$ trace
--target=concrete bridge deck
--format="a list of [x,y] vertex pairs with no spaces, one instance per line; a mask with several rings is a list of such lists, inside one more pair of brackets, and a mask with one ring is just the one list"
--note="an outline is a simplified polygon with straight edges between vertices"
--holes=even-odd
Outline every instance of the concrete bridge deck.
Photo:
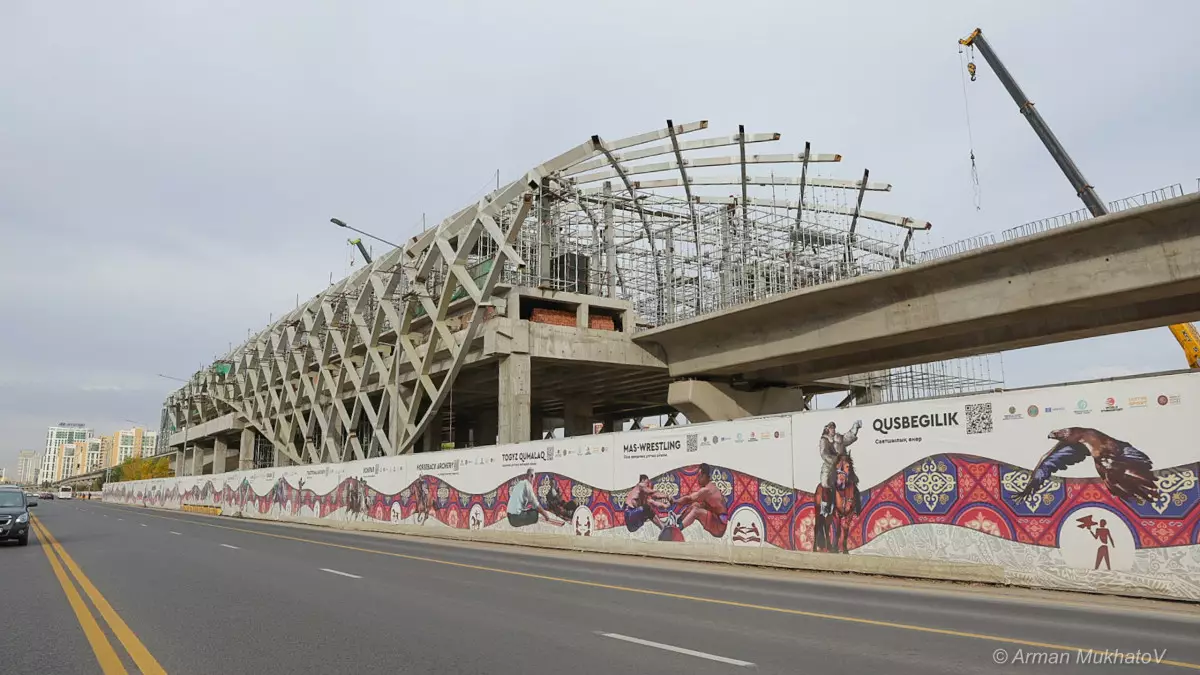
[[740,381],[778,386],[893,367],[1162,326],[1200,317],[1200,195],[1195,194],[1125,211],[916,266],[787,293],[719,313],[639,333],[633,339],[666,360],[672,377],[709,381],[674,383],[669,403],[694,419],[768,413],[789,403],[782,400],[772,403],[760,387],[753,400],[724,383]]

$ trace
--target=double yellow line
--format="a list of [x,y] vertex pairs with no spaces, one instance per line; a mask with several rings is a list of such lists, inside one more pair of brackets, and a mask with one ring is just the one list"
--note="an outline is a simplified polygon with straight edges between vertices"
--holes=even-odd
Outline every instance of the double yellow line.
[[81,588],[143,675],[165,675],[166,672],[83,572],[78,565],[44,525],[35,517],[30,523],[38,538],[45,543],[42,548],[95,655],[104,675],[127,675],[127,671],[115,649],[76,587],[75,582]]

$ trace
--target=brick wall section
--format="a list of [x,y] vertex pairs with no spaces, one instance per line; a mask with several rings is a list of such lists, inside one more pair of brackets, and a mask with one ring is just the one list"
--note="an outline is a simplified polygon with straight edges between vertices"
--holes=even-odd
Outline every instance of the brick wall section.
[[616,329],[613,317],[600,315],[589,315],[589,328],[593,329],[611,331],[615,331]]
[[574,311],[542,308],[535,308],[531,310],[530,320],[531,322],[570,327],[576,327],[576,315]]
[[[529,321],[533,322],[568,327],[576,327],[576,315],[574,311],[543,308],[534,308],[531,312]],[[612,316],[590,315],[588,323],[588,327],[592,329],[612,331],[616,330],[615,322]]]

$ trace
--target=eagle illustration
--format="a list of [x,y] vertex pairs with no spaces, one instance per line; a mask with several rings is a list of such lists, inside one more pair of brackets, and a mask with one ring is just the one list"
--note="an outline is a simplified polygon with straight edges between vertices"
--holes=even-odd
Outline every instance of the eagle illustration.
[[1153,501],[1160,496],[1152,470],[1152,460],[1144,453],[1127,442],[1116,439],[1095,429],[1076,427],[1070,427],[1053,431],[1047,437],[1058,442],[1042,457],[1033,471],[1026,487],[1014,497],[1014,501],[1021,501],[1033,494],[1056,472],[1083,461],[1090,456],[1103,483],[1112,495],[1127,502],[1134,498]]

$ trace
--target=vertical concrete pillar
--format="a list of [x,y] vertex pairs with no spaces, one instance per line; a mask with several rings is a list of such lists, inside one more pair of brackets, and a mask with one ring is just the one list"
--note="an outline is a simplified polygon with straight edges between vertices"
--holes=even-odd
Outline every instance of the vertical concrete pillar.
[[190,449],[190,465],[188,475],[194,476],[203,475],[204,459],[205,449],[198,444],[194,444]]
[[609,415],[604,419],[604,431],[607,433],[618,432],[623,430],[623,421],[620,417]]
[[593,405],[591,400],[573,397],[564,401],[564,430],[567,437],[587,435],[592,433],[592,425]]
[[251,470],[255,468],[254,461],[255,432],[251,429],[243,429],[239,441],[238,470]]
[[220,474],[225,472],[227,467],[228,451],[228,444],[224,438],[218,437],[214,441],[213,466],[212,474]]
[[882,403],[886,401],[886,388],[884,384],[888,375],[887,371],[873,371],[863,375],[859,381],[855,383],[856,378],[851,378],[851,383],[855,388],[855,403],[860,404]]
[[502,357],[499,366],[498,407],[497,423],[499,443],[516,443],[531,439],[531,363],[529,354],[514,353]]
[[172,466],[171,467],[176,477],[186,476],[185,459],[185,454],[182,450],[173,453],[171,457]]
[[393,448],[399,449],[401,432],[406,421],[401,417],[402,400],[412,400],[411,395],[412,391],[410,387],[399,382],[400,369],[397,369],[397,378],[396,387],[397,395],[392,397],[389,405],[390,409],[387,424],[387,431],[389,440]]

